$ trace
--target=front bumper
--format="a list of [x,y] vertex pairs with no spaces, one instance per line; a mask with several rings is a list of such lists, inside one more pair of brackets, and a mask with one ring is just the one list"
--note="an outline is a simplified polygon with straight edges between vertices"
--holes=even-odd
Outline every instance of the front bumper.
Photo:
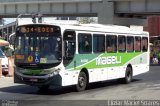
[[40,86],[49,85],[58,86],[62,86],[62,78],[59,74],[55,75],[52,74],[51,76],[50,74],[39,76],[25,75],[21,73],[15,71],[14,74],[14,83],[18,83],[25,84],[33,86]]

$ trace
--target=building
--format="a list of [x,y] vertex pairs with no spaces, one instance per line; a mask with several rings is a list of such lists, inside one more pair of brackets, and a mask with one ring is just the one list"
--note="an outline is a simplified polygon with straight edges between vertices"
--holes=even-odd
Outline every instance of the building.
[[160,16],[152,16],[148,17],[148,26],[144,27],[144,30],[148,31],[150,35],[150,49],[151,63],[154,56],[155,57],[159,58],[159,63],[160,61]]

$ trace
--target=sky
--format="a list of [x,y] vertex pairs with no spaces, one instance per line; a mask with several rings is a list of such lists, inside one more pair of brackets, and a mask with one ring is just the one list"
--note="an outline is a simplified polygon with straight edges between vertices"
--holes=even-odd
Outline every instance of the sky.
[[[5,25],[13,22],[16,21],[16,18],[4,18],[5,21],[4,22]],[[42,20],[47,21],[51,21],[52,19],[52,21],[56,19],[55,17],[47,17]],[[30,18],[27,19],[30,20]]]
[[4,18],[5,22],[4,25],[5,23],[5,25],[13,22],[17,19],[15,18]]
[[[5,23],[5,25],[13,22],[16,21],[16,18],[4,18],[5,22],[4,25]],[[47,19],[48,20],[52,20],[56,18],[45,18],[45,21]]]
[[[13,22],[16,21],[16,18],[2,18],[5,20],[4,23],[5,25]],[[43,22],[58,22],[56,21],[52,21],[57,19],[54,17],[46,17],[42,19],[45,21]],[[71,22],[71,19],[70,22],[67,22],[66,20],[66,22],[71,24],[72,23],[74,24],[78,22],[75,22],[74,20]],[[96,19],[94,20],[97,20],[97,17],[92,17]],[[29,21],[31,18],[28,18]],[[62,21],[63,24],[64,22],[65,21]],[[61,22],[60,22],[60,23],[61,23]]]

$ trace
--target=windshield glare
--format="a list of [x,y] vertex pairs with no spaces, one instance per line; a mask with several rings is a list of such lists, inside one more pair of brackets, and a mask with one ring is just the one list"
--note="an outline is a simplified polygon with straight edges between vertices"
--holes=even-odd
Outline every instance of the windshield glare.
[[16,37],[15,54],[16,58],[16,62],[21,63],[29,63],[44,64],[57,63],[61,61],[61,42],[60,44],[61,39],[60,37],[54,36],[28,36],[24,34],[24,36],[20,36]]

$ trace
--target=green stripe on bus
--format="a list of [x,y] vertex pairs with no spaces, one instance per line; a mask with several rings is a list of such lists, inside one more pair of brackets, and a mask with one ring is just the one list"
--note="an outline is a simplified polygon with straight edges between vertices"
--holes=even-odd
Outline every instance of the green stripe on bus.
[[[83,68],[91,69],[96,68],[114,67],[121,66],[125,65],[127,63],[134,58],[144,53],[140,52],[136,52],[134,53],[112,53],[96,54],[76,54],[74,59],[73,60],[66,68],[66,70],[72,70],[70,71],[77,70],[81,70]],[[114,60],[113,62],[109,62],[111,59],[112,57]],[[146,57],[141,57],[143,58],[138,61],[144,60],[142,59]],[[111,64],[107,64],[106,62],[110,63]],[[97,62],[98,61],[100,62]]]

